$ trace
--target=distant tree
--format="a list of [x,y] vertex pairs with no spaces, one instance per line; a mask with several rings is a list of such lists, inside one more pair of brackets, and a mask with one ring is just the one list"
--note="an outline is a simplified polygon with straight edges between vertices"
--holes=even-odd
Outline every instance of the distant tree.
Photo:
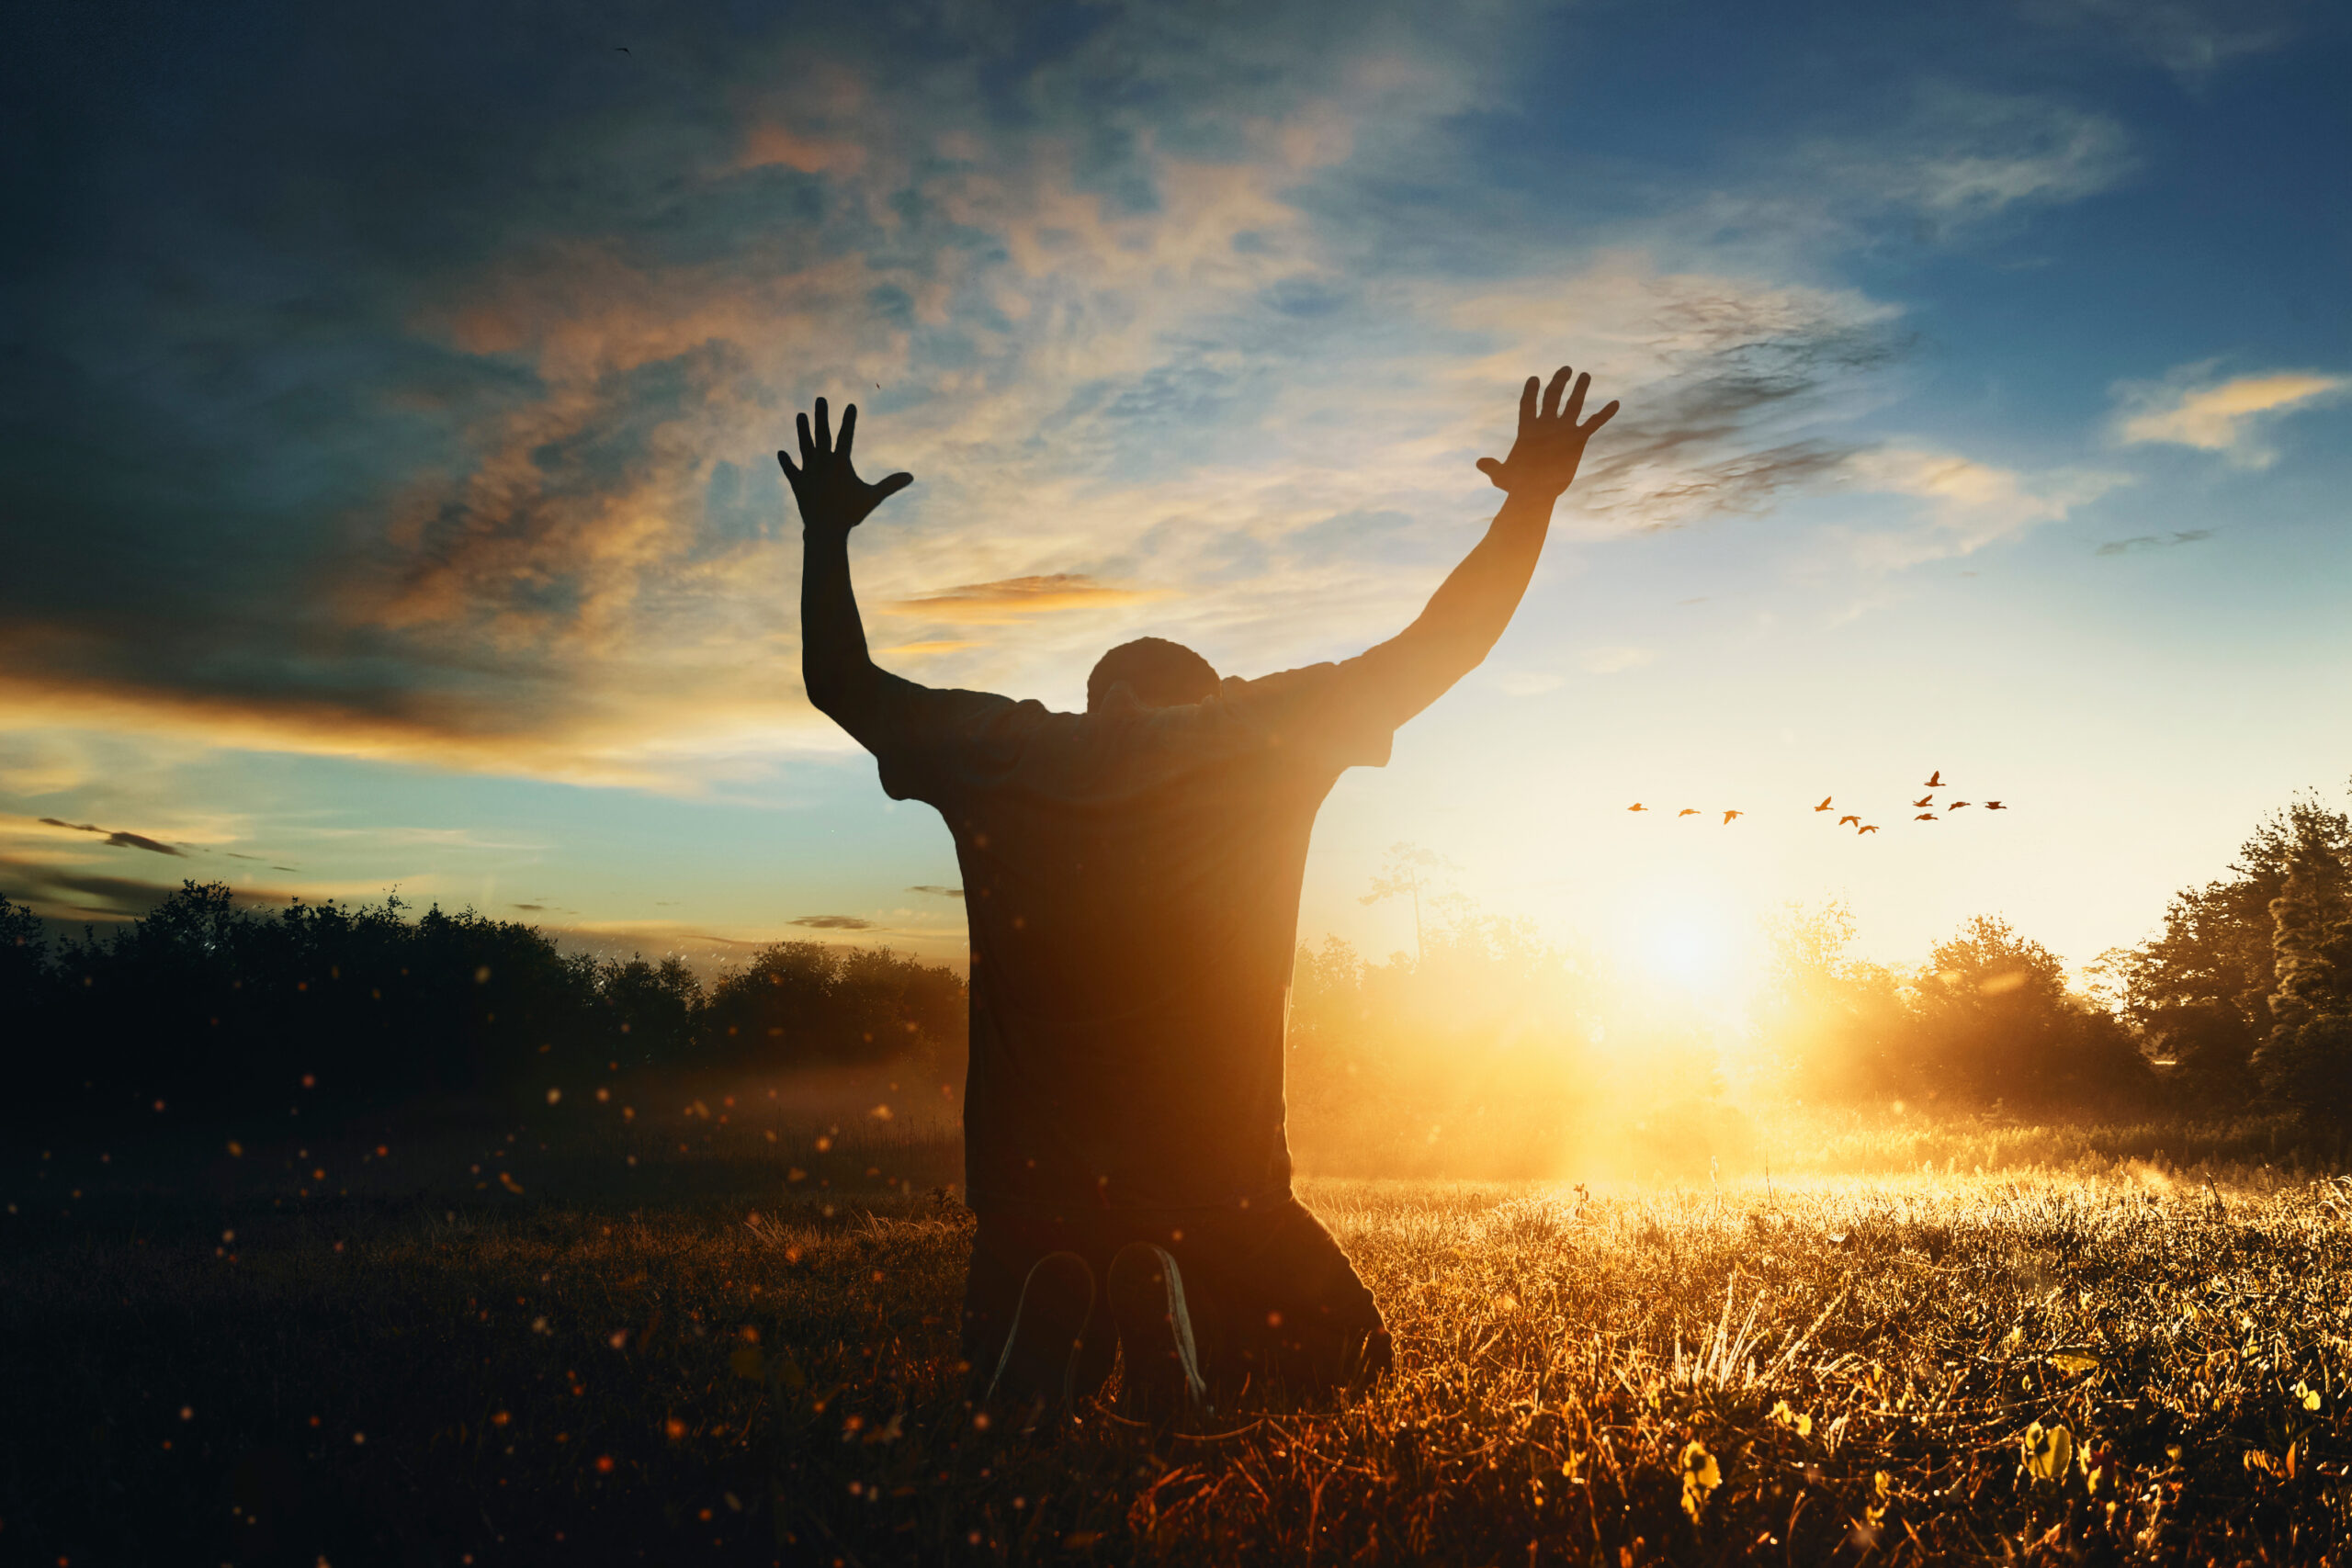
[[2352,911],[2340,865],[2314,852],[2297,859],[2271,908],[2276,986],[2267,1001],[2273,1025],[2253,1056],[2253,1066],[2267,1093],[2309,1118],[2340,1126],[2352,1122]]
[[2129,1033],[2115,1018],[2069,995],[2063,963],[2041,944],[2018,935],[1999,917],[1981,914],[1931,950],[1928,963],[1914,980],[1913,1063],[1921,1081],[1936,1092],[1963,1100],[2085,1103],[2143,1091],[2151,1083],[2150,1068]]
[[688,1059],[695,1050],[706,1000],[700,981],[682,957],[671,953],[656,964],[634,953],[627,962],[610,958],[595,965],[591,982],[604,1022],[621,1038],[616,1046],[630,1063],[671,1063]]
[[1839,901],[1811,911],[1792,905],[1770,925],[1771,963],[1756,1007],[1755,1028],[1770,1073],[1786,1090],[1800,1098],[1830,1100],[1893,1098],[1918,1091],[1917,1065],[1906,1049],[1912,1021],[1903,1000],[1901,977],[1885,966],[1852,959],[1847,952],[1856,930],[1849,908]]
[[774,943],[757,953],[750,964],[723,976],[711,992],[704,1028],[711,1052],[738,1060],[796,1066],[876,1062],[922,1049],[944,1062],[960,1058],[966,1027],[965,983],[952,970],[922,964],[888,950],[845,950],[805,941]]
[[[1499,1171],[1546,1169],[1595,1092],[1593,977],[1577,954],[1542,941],[1528,919],[1484,915],[1457,895],[1430,896],[1424,882],[1419,951],[1370,963],[1336,936],[1295,953],[1288,1023],[1285,1097],[1295,1149],[1309,1158],[1342,1150],[1360,1159],[1377,1150],[1401,1170],[1442,1153]],[[1395,880],[1423,864],[1400,845],[1374,889],[1417,890]]]
[[1358,903],[1368,906],[1399,897],[1409,899],[1414,923],[1416,962],[1422,958],[1424,948],[1423,895],[1427,891],[1435,898],[1442,873],[1453,869],[1451,863],[1434,852],[1401,840],[1390,847],[1382,872],[1374,877],[1368,892],[1359,897]]

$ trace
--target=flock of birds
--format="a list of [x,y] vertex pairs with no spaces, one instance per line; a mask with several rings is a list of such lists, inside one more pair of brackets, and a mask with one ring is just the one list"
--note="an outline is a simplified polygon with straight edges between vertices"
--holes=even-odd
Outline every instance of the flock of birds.
[[[1912,818],[1915,822],[1941,820],[1934,807],[1934,793],[1944,788],[1939,768],[1923,785],[1928,793],[1909,804],[1914,808],[1922,808]],[[1863,822],[1860,814],[1841,814],[1838,818],[1838,827],[1854,826],[1858,836],[1880,831],[1879,824]],[[1941,809],[1945,813],[1979,805],[1966,800],[1948,800]],[[1817,814],[1836,811],[1832,796],[1826,796],[1811,809]],[[1724,809],[1721,811],[1722,825],[1728,825],[1747,813],[1738,809]],[[1981,809],[1996,811],[2009,809],[2001,799],[1989,799],[1982,804]],[[1708,814],[1700,808],[1683,807],[1675,814],[1678,818]],[[1646,813],[1652,809],[1638,801],[1626,808],[1629,812]]]

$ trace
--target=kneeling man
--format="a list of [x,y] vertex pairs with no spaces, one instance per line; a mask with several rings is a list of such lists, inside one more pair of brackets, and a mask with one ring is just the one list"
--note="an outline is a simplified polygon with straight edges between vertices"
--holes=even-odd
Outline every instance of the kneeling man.
[[1223,678],[1191,649],[1149,637],[1110,649],[1091,671],[1082,715],[975,691],[929,689],[882,670],[870,659],[850,580],[849,533],[911,475],[865,483],[853,470],[854,404],[834,440],[824,400],[798,420],[798,461],[779,452],[804,523],[803,674],[808,697],[876,757],[885,791],[935,806],[955,836],[970,935],[970,1054],[965,1108],[968,1203],[978,1217],[961,1330],[978,1394],[1030,1416],[1094,1393],[1124,1351],[1123,1396],[1137,1415],[1164,1416],[1255,1386],[1307,1394],[1351,1384],[1388,1366],[1390,1344],[1376,1304],[1327,1230],[1292,1196],[1283,1101],[1283,1036],[1303,870],[1316,812],[1343,769],[1387,761],[1393,732],[1483,660],[1517,608],[1589,435],[1617,411],[1614,401],[1580,423],[1589,380],[1562,367],[1545,387],[1525,383],[1510,456],[1477,464],[1507,498],[1487,533],[1404,632],[1352,659],[1250,679]]

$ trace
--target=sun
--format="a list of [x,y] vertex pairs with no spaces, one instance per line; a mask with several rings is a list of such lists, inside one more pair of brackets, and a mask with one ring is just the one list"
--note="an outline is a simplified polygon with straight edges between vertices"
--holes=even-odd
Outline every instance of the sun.
[[1642,934],[1639,951],[1642,965],[1654,976],[1691,993],[1712,993],[1726,987],[1732,976],[1731,949],[1724,932],[1705,921],[1686,919],[1660,920]]
[[1755,934],[1726,901],[1683,887],[1663,895],[1630,913],[1622,949],[1635,976],[1666,998],[1708,1009],[1729,1008],[1744,1000],[1755,982]]

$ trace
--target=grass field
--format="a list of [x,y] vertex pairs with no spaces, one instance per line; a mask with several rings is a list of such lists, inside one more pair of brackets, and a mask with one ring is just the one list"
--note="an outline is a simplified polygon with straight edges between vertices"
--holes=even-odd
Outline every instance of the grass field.
[[953,1199],[956,1147],[936,1108],[870,1113],[896,1091],[848,1079],[792,1087],[607,1085],[608,1098],[350,1123],[335,1135],[168,1125],[114,1140],[7,1149],[0,1359],[11,1411],[0,1468],[0,1560],[31,1562],[1363,1562],[2097,1561],[2338,1562],[2352,1531],[2352,1189],[2261,1159],[2273,1131],[1822,1121],[1770,1131],[1774,1172],[1620,1187],[1317,1179],[1300,1184],[1371,1282],[1397,1338],[1397,1373],[1339,1408],[1268,1410],[1157,1434],[1094,1408],[1047,1438],[984,1428],[964,1402],[953,1332],[968,1217]]

